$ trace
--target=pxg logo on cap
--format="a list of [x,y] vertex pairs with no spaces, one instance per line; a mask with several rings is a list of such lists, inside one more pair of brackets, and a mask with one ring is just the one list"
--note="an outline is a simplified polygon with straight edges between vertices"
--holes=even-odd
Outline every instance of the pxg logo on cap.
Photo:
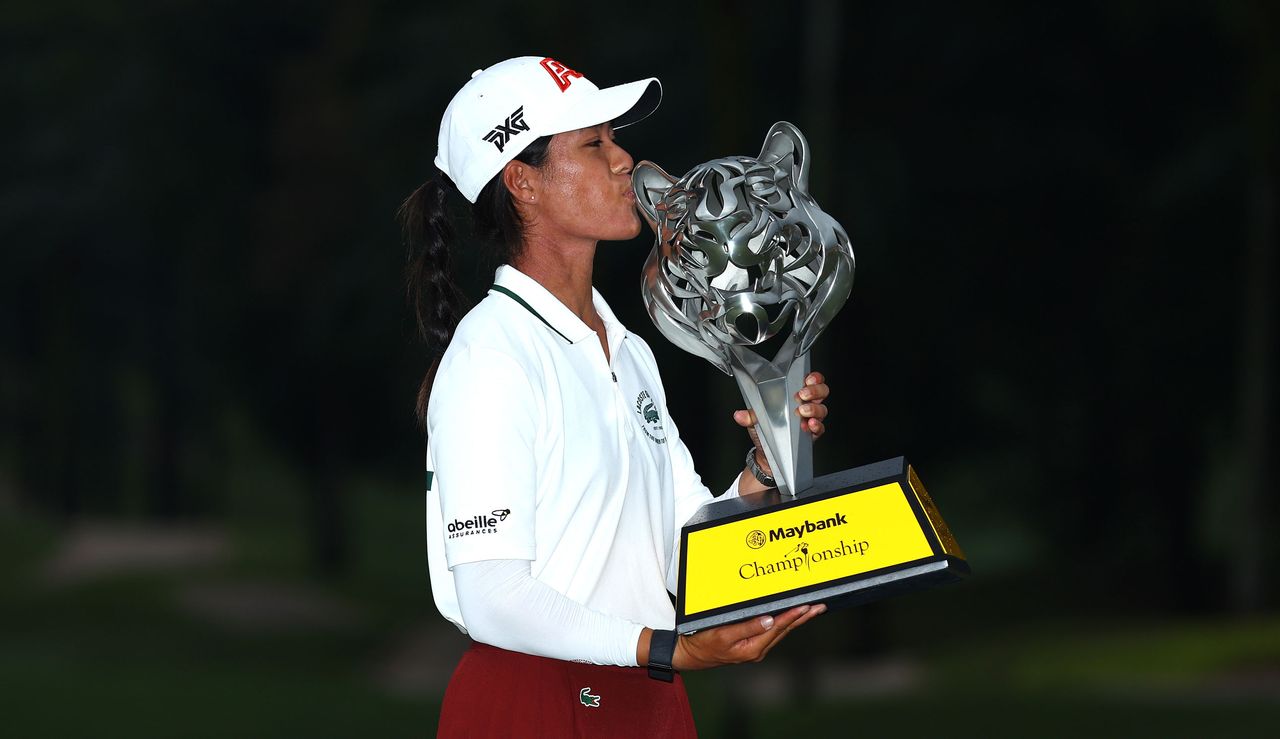
[[524,108],[520,106],[506,118],[505,122],[500,123],[484,136],[484,140],[493,144],[499,152],[503,151],[506,144],[511,138],[523,131],[529,131],[529,125],[523,120]]

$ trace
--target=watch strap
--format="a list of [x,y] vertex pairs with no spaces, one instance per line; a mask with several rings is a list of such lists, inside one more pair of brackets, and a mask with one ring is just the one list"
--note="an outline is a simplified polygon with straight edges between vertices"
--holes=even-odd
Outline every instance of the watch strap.
[[752,446],[749,450],[746,459],[746,465],[753,475],[760,483],[769,487],[776,487],[776,480],[771,476],[765,473],[763,469],[758,462],[756,454],[756,447]]
[[668,682],[673,682],[675,671],[673,665],[677,636],[676,632],[672,630],[660,630],[654,629],[651,633],[649,649],[648,672],[650,678]]

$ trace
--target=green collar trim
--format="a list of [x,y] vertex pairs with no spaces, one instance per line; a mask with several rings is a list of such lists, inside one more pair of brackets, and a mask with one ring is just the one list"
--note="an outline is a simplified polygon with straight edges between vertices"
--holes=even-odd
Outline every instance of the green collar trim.
[[512,291],[500,285],[494,284],[490,288],[506,295],[514,300],[522,306],[567,342],[571,344],[574,343],[570,339],[558,330],[543,317],[521,297]]

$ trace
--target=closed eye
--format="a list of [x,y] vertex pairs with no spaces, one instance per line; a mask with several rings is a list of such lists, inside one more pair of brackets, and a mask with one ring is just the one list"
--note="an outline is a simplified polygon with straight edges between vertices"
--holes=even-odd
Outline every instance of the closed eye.
[[[599,137],[592,140],[585,145],[595,147],[601,147],[603,143],[603,137]],[[608,134],[609,141],[616,144],[618,139],[616,133],[611,129],[609,129]]]

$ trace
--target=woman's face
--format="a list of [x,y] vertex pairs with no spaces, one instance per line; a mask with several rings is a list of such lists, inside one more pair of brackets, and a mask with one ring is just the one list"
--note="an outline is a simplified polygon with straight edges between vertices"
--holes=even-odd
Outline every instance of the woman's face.
[[548,145],[548,156],[540,170],[536,212],[531,225],[543,236],[553,238],[584,238],[600,241],[628,240],[638,235],[642,224],[636,208],[630,179],[633,163],[631,156],[615,142],[611,124],[604,124],[554,135]]

